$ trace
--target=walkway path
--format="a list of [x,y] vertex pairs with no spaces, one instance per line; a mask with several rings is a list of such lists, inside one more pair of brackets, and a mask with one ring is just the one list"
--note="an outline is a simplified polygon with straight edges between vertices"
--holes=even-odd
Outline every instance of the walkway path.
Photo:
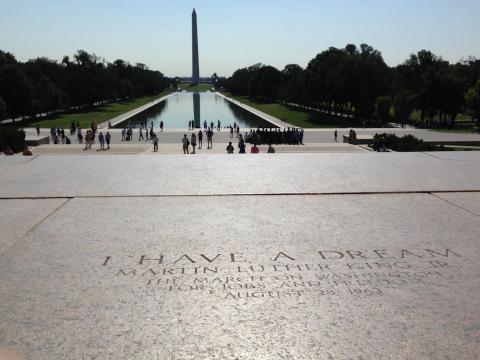
[[[171,143],[159,143],[159,152],[153,153],[153,145],[149,142],[141,143],[136,142],[130,143],[112,144],[110,150],[101,150],[100,145],[97,143],[93,145],[91,150],[84,150],[84,145],[75,144],[73,145],[43,145],[31,148],[33,155],[47,155],[51,154],[60,155],[87,155],[139,154],[174,155],[183,154],[181,142],[175,144]],[[285,145],[274,145],[276,153],[349,153],[364,152],[368,151],[364,147],[340,143],[334,144],[311,144],[303,146]],[[203,148],[195,150],[197,155],[214,154],[226,154],[227,143],[214,143],[212,149],[207,149],[205,142]],[[267,145],[260,145],[260,153],[267,153]],[[233,143],[235,155],[239,150],[236,143]],[[246,150],[249,154],[251,145],[247,144]],[[191,145],[188,150],[192,151]]]
[[[171,93],[144,105],[111,119],[110,120],[111,125],[114,126],[146,110],[147,109],[152,107],[165,100],[173,94],[174,93]],[[107,129],[108,127],[108,121],[106,121],[98,125],[99,130],[100,129]]]
[[[353,128],[358,135],[368,135],[372,136],[377,133],[391,133],[401,137],[405,135],[410,134],[425,141],[471,141],[480,142],[480,134],[472,133],[452,133],[440,132],[423,129],[380,128]],[[327,129],[305,129],[304,134],[304,144],[334,143],[334,133],[335,129],[331,128]],[[158,128],[154,129],[159,137],[160,143],[179,143],[184,134],[191,135],[192,131],[185,129],[166,129],[161,133]],[[227,143],[230,141],[237,142],[236,138],[230,139],[229,131],[225,128],[220,131],[215,131],[213,139],[214,143]],[[108,130],[112,136],[111,143],[122,143],[121,138],[121,129],[100,129],[104,134]],[[338,142],[342,142],[343,136],[349,133],[350,128],[338,128]],[[27,136],[35,136],[36,133],[34,128],[25,128]],[[134,129],[133,142],[138,143],[138,129]],[[49,135],[49,129],[41,129],[41,135]],[[76,136],[68,136],[72,139],[72,143],[77,144]],[[242,134],[251,130],[249,129],[243,129]],[[198,133],[198,128],[194,133]]]

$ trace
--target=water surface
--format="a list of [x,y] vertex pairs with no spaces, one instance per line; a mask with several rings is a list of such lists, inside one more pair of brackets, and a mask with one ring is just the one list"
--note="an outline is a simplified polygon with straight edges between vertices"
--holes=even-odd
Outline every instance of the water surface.
[[158,128],[162,120],[164,124],[164,128],[188,128],[188,122],[194,119],[196,128],[202,127],[206,120],[209,127],[212,121],[215,127],[217,126],[217,121],[220,120],[222,128],[236,123],[240,128],[273,127],[277,127],[272,124],[245,110],[214,93],[208,92],[196,93],[184,92],[174,94],[164,101],[135,116],[116,126],[121,127],[127,126],[136,127],[145,126],[150,127],[153,122],[154,128]]

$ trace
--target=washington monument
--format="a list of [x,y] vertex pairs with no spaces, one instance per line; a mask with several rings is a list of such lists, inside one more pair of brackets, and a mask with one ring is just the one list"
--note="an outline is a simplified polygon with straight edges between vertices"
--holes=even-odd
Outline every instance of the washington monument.
[[199,64],[198,45],[197,22],[197,18],[196,13],[194,8],[192,15],[192,83],[197,84],[199,83],[200,76],[199,73]]

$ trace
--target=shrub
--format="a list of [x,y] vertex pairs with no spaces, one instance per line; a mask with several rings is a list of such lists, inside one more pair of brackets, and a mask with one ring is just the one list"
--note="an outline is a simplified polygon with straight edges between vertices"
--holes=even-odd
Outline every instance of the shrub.
[[410,152],[433,151],[438,151],[444,150],[444,147],[426,143],[423,140],[419,139],[412,135],[406,135],[400,138],[394,134],[383,134],[378,136],[383,138],[385,147],[394,151],[401,152]]
[[19,129],[14,127],[4,126],[0,126],[0,151],[3,151],[4,147],[8,146],[15,152],[19,152],[25,150],[25,133],[23,129]]

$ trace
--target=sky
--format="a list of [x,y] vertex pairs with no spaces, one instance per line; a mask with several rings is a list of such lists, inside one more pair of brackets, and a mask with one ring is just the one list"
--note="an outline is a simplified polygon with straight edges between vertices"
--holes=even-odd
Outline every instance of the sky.
[[480,0],[250,0],[139,0],[135,1],[117,0],[0,0],[0,50],[11,52],[21,62],[41,56],[60,61],[66,55],[72,56],[79,49],[98,55],[110,62],[120,58],[133,64],[140,62],[169,76],[191,76],[191,12],[196,7],[198,22],[200,70],[201,76],[211,76],[214,72],[229,77],[236,69],[259,63],[271,65],[281,69],[286,65],[294,63],[306,67],[311,59],[331,46],[342,48],[347,44],[367,43],[382,52],[385,61],[390,67],[402,63],[411,54],[425,48],[453,63],[469,56],[480,57],[480,20]]

